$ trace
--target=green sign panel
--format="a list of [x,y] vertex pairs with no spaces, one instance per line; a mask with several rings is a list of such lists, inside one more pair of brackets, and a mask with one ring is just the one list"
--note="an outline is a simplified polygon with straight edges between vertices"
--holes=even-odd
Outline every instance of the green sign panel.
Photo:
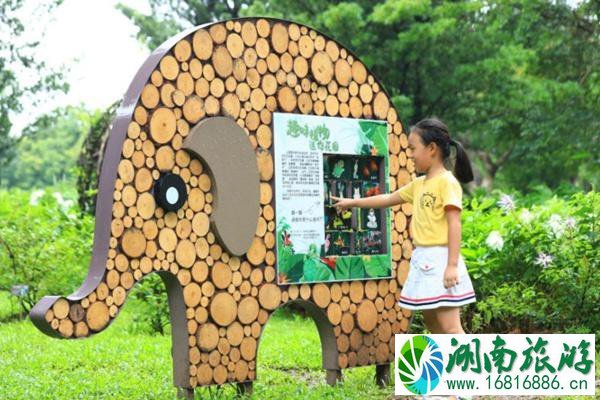
[[355,208],[337,213],[329,196],[360,198],[389,192],[389,169],[387,123],[383,121],[282,113],[274,113],[273,122],[275,170],[276,242],[278,283],[283,284],[341,281],[391,277],[390,234],[390,212],[388,208],[381,209]]

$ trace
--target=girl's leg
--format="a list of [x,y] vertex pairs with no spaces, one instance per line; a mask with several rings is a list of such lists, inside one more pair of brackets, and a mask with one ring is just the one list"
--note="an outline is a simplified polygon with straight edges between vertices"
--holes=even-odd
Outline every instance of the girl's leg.
[[[431,309],[423,310],[423,315],[427,328],[434,334],[451,333],[444,331],[444,326],[440,325],[439,313],[440,307],[435,309]],[[420,398],[424,400],[428,399],[445,400],[457,400],[457,396],[445,396],[439,395],[437,396],[423,396]],[[460,320],[459,325],[460,327]]]
[[460,334],[465,333],[462,327],[460,316],[460,307],[456,306],[443,306],[436,309],[434,309],[438,326],[439,326],[440,332],[438,333],[453,334]]
[[434,309],[424,309],[426,310],[422,310],[423,315],[425,324],[427,328],[432,334],[441,333],[440,328],[438,324],[436,314],[436,310]]

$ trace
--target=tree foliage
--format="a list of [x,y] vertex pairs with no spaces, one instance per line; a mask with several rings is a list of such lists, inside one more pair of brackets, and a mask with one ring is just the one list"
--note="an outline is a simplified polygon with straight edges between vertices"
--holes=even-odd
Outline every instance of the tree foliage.
[[14,148],[14,157],[8,165],[2,170],[1,174],[7,185],[24,189],[45,187],[63,183],[74,185],[77,178],[77,161],[84,141],[95,120],[99,118],[100,112],[90,113],[81,107],[67,107],[57,109],[48,114],[43,115],[24,130],[17,144]]
[[[23,43],[21,37],[25,30],[25,23],[16,15],[23,6],[25,0],[0,0],[0,157],[0,172],[15,156],[18,136],[10,136],[12,125],[12,114],[23,112],[23,101],[27,96],[36,104],[36,96],[44,93],[48,94],[59,90],[64,92],[68,91],[68,85],[64,82],[62,72],[48,71],[44,62],[34,58],[34,50],[39,46],[39,42]],[[38,13],[47,13],[59,4],[62,0],[49,0],[36,5]],[[25,71],[38,77],[32,84],[24,84],[19,77],[19,73]],[[0,173],[0,183],[2,183],[2,177]]]
[[122,3],[118,4],[117,8],[137,25],[139,29],[137,36],[139,40],[145,44],[151,49],[155,49],[172,36],[189,27],[200,25],[212,21],[239,17],[242,9],[252,1],[246,0],[232,0],[228,1],[210,0],[149,0],[151,11],[150,15],[146,15],[133,8]]
[[105,148],[106,141],[110,132],[110,126],[116,114],[116,109],[119,103],[115,101],[108,109],[103,112],[96,112],[93,116],[79,155],[77,162],[77,183],[78,201],[80,208],[83,212],[93,214],[95,209],[98,186],[98,179],[100,174]]
[[387,0],[383,2],[367,2],[257,0],[245,11],[244,15],[266,15],[295,20],[313,26],[337,39],[356,53],[383,82],[384,87],[390,94],[406,127],[434,114],[446,121],[456,138],[466,144],[479,173],[478,183],[489,188],[497,178],[500,184],[526,190],[542,182],[554,188],[564,181],[587,189],[598,184],[598,154],[590,150],[598,147],[598,135],[600,107],[599,94],[600,49],[598,16],[600,9],[597,2],[583,1],[574,8],[563,1],[527,0],[495,1],[441,1]]

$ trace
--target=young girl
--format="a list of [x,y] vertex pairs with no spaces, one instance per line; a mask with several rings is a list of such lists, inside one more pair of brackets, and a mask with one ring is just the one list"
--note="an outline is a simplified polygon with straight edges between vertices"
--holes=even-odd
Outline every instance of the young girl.
[[[399,305],[404,308],[414,310],[422,310],[426,326],[433,333],[464,333],[460,319],[459,307],[476,301],[475,293],[460,250],[461,232],[462,189],[459,182],[467,183],[474,179],[469,159],[461,144],[451,138],[447,127],[440,119],[431,118],[422,120],[411,128],[408,140],[417,172],[424,174],[391,193],[356,199],[349,199],[330,196],[338,212],[351,207],[370,208],[390,207],[406,202],[411,202],[413,206],[413,215],[409,230],[415,246],[410,262],[410,269],[400,295]],[[455,157],[451,157],[451,147],[456,149]],[[455,159],[453,166],[451,160]]]

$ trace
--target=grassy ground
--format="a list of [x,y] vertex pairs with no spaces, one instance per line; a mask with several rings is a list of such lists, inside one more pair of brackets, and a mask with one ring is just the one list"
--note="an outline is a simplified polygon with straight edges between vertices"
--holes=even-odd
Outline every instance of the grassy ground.
[[[53,340],[35,329],[29,320],[0,324],[0,399],[169,399],[177,397],[172,382],[172,367],[170,355],[170,336],[155,336],[140,332],[131,321],[137,306],[131,298],[115,322],[105,332],[85,340]],[[393,378],[389,387],[380,390],[374,383],[375,367],[363,367],[344,370],[344,381],[334,388],[325,385],[325,372],[321,369],[320,344],[316,327],[312,321],[280,310],[269,321],[261,338],[257,364],[257,379],[254,383],[253,399],[387,399],[393,398]],[[236,397],[233,385],[226,385],[220,389],[215,387],[196,389],[196,398],[208,399],[213,398],[223,399]],[[562,399],[586,399],[591,398],[579,396]],[[0,306],[8,301],[0,296]],[[597,355],[596,361],[597,375],[600,368]],[[476,399],[494,399],[479,395]],[[538,397],[523,397],[531,400]]]
[[[177,397],[172,381],[172,364],[170,356],[170,336],[155,336],[131,331],[131,321],[135,306],[128,301],[120,316],[106,331],[86,340],[59,340],[50,338],[37,331],[29,320],[0,324],[0,399],[167,399]],[[257,374],[252,399],[382,399],[393,395],[393,385],[383,390],[374,384],[375,367],[356,368],[345,371],[344,380],[336,389],[325,384],[325,374],[321,367],[320,343],[316,327],[312,321],[279,310],[269,321],[262,336],[258,353]],[[234,398],[235,392],[233,385],[225,385],[222,389],[204,388],[196,390],[196,398]]]

